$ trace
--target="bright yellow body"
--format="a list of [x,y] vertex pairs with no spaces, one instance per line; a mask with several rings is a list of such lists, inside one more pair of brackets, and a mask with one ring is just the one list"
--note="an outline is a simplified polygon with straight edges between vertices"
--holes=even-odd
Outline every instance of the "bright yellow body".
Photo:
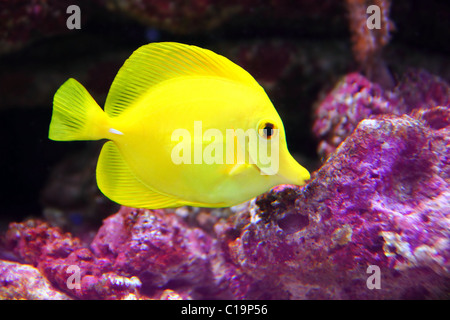
[[[303,184],[310,174],[294,160],[287,150],[283,125],[275,109],[264,91],[248,73],[225,58],[205,49],[174,43],[155,43],[140,48],[127,61],[113,83],[103,112],[82,86],[72,79],[65,83],[55,95],[54,110],[49,136],[53,140],[82,140],[109,139],[101,153],[97,169],[97,179],[100,190],[108,197],[121,204],[134,207],[156,208],[171,207],[186,205],[216,207],[230,206],[246,201],[278,184]],[[203,159],[202,163],[194,163],[194,149],[203,151],[214,143],[223,147],[225,157],[227,152],[225,141],[228,129],[257,130],[262,121],[272,124],[279,130],[279,171],[275,174],[262,174],[259,162],[236,163],[238,161],[207,164]],[[173,133],[181,128],[190,134],[191,163],[176,164],[173,159],[173,150],[181,142],[172,138]],[[203,141],[194,131],[195,123],[201,123],[202,133],[214,128],[224,138],[220,141]],[[237,154],[242,146],[234,139],[233,155]]]

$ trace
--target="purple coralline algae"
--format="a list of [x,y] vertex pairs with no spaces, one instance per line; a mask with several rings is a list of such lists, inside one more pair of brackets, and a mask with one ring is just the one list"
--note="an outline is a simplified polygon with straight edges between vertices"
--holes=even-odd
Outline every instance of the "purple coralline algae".
[[[257,275],[262,282],[269,279],[289,292],[291,298],[302,299],[315,298],[354,299],[445,298],[445,292],[449,293],[450,224],[449,153],[450,148],[449,121],[446,128],[430,128],[425,123],[406,115],[398,117],[391,116],[362,120],[350,137],[345,140],[305,187],[280,186],[257,198],[255,207],[234,218],[236,222],[228,226],[237,237],[228,241],[232,260],[241,266],[248,274]],[[381,275],[381,289],[369,290],[367,285],[369,265],[379,267]]]
[[424,299],[447,299],[450,295],[450,128],[449,87],[445,81],[421,71],[408,73],[391,92],[357,74],[350,74],[323,100],[316,110],[315,132],[327,147],[322,149],[327,156],[326,162],[314,173],[308,184],[302,187],[281,185],[241,206],[220,210],[182,208],[175,210],[148,210],[123,207],[115,214],[106,218],[94,237],[79,238],[45,222],[34,219],[12,224],[2,238],[0,254],[0,298],[51,299]]
[[34,300],[51,299],[66,300],[71,298],[68,296],[55,290],[49,281],[41,274],[39,270],[29,265],[0,260],[0,299],[19,299]]
[[111,261],[113,269],[117,272],[131,276],[138,276],[146,288],[156,288],[166,286],[170,281],[198,286],[209,281],[210,273],[208,269],[209,262],[208,255],[211,245],[211,238],[198,228],[189,228],[173,214],[158,210],[154,211],[146,210],[136,210],[123,208],[119,213],[106,219],[102,227],[91,244],[92,251],[97,256]]
[[351,134],[361,120],[371,118],[383,114],[399,115],[410,114],[413,110],[422,108],[429,109],[438,106],[449,107],[450,88],[444,80],[425,71],[410,70],[403,75],[401,80],[393,90],[385,90],[378,84],[370,81],[359,73],[352,73],[345,76],[335,87],[316,107],[314,117],[313,132],[319,140],[318,153],[323,157],[328,157],[344,139]]
[[[29,220],[23,223],[12,223],[4,237],[4,251],[26,266],[31,265],[33,270],[50,281],[54,292],[46,296],[35,294],[27,296],[31,298],[59,299],[58,292],[73,298],[90,299],[186,299],[214,297],[219,298],[233,298],[242,293],[242,285],[249,277],[239,274],[238,267],[227,264],[220,252],[218,242],[200,228],[189,227],[176,213],[159,210],[147,210],[122,207],[118,213],[106,219],[90,245],[85,245],[77,238],[68,233],[63,233],[60,228],[50,226],[46,223],[38,220]],[[21,278],[21,269],[16,267],[0,273],[0,282],[6,284],[0,290],[0,297],[7,298],[16,298],[25,296],[25,285],[14,297],[10,294],[18,286],[10,287],[8,278]]]

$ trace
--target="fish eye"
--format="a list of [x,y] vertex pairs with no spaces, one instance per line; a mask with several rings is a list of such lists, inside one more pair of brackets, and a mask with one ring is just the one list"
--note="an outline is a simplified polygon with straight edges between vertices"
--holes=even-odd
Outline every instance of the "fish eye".
[[258,131],[261,137],[262,137],[269,140],[270,139],[274,136],[276,127],[272,122],[268,121],[264,121],[260,123],[258,127]]

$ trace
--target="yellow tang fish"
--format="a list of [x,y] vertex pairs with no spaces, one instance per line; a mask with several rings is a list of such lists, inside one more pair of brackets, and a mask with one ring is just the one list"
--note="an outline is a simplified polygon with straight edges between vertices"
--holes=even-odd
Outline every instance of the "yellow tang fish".
[[69,79],[59,88],[54,97],[52,118],[49,130],[49,138],[58,141],[107,139],[99,157],[96,174],[99,189],[110,199],[120,204],[132,207],[152,209],[187,205],[206,207],[225,207],[242,203],[280,184],[290,184],[303,185],[310,176],[307,170],[295,161],[287,149],[283,124],[273,105],[263,89],[249,73],[226,58],[211,51],[194,46],[170,42],[147,44],[136,50],[125,62],[112,83],[103,111],[84,87],[74,79]]

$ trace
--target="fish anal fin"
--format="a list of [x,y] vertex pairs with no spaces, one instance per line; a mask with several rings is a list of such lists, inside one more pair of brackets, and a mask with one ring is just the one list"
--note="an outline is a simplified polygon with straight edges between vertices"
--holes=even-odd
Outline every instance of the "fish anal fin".
[[122,205],[138,208],[156,209],[170,207],[176,207],[184,205],[183,201],[169,196],[153,190],[137,179],[128,165],[123,158],[118,148],[114,142],[108,141],[103,147],[99,157],[96,174],[98,187],[108,198]]

